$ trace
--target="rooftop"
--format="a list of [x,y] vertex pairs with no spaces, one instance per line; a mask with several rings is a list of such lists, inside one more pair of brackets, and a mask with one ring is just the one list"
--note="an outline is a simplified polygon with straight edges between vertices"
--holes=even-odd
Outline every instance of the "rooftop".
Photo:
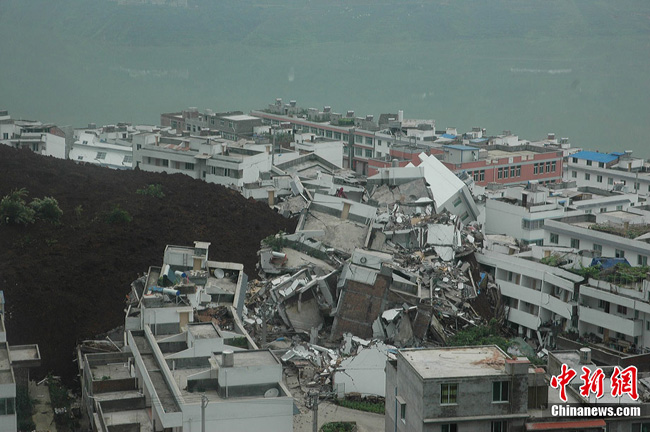
[[506,375],[505,368],[505,361],[508,357],[505,353],[495,346],[483,346],[479,347],[455,347],[428,349],[410,349],[398,351],[401,355],[416,371],[423,379],[454,378],[481,376]]
[[620,155],[616,154],[608,154],[591,151],[581,151],[571,155],[572,158],[587,160],[593,161],[601,163],[609,163],[617,160]]
[[224,116],[223,119],[233,121],[258,120],[260,118],[248,115],[243,114],[241,115]]
[[480,148],[463,145],[445,145],[444,148],[447,149],[452,149],[464,151],[477,150]]

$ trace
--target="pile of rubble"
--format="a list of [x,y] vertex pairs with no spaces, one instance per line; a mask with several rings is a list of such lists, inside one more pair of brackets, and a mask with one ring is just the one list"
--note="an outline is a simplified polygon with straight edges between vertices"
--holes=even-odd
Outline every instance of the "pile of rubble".
[[[300,199],[304,204],[295,233],[279,235],[264,242],[258,254],[260,279],[249,283],[243,320],[248,331],[261,346],[274,349],[293,373],[295,387],[304,391],[311,386],[319,386],[321,391],[339,395],[351,392],[383,396],[384,388],[357,388],[365,380],[358,377],[376,365],[377,372],[383,370],[386,360],[396,348],[445,345],[454,334],[467,327],[485,324],[492,319],[503,322],[504,310],[498,289],[489,275],[481,272],[473,253],[482,248],[484,239],[479,224],[445,210],[437,212],[430,188],[422,178],[397,187],[375,186],[371,193],[358,194],[358,202],[345,195],[345,186],[331,188],[333,195],[301,192],[285,200]],[[354,361],[364,356],[364,368],[354,368]]]

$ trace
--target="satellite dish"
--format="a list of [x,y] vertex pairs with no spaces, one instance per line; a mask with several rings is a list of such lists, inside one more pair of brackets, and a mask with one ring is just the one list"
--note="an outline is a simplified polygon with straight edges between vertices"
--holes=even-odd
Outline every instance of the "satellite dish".
[[225,274],[223,270],[216,268],[218,269],[214,269],[213,273],[215,277],[219,279],[223,278]]
[[272,388],[268,390],[267,390],[264,395],[265,398],[271,398],[278,397],[279,395],[279,390],[276,388]]

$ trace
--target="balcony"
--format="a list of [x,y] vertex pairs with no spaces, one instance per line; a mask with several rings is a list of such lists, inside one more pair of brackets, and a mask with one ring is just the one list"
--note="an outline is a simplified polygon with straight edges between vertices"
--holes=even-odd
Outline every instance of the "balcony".
[[631,337],[641,336],[643,329],[642,320],[636,320],[629,318],[622,317],[583,305],[579,305],[579,317],[580,321],[593,325],[609,329],[616,332],[624,334]]
[[518,324],[531,329],[537,330],[539,326],[541,320],[536,316],[521,310],[510,308],[508,314],[508,320],[516,324]]

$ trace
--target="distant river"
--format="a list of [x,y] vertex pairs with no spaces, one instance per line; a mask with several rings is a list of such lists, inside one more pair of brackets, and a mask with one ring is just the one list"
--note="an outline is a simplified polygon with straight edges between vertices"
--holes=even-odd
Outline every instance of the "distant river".
[[119,121],[157,123],[160,113],[192,106],[222,110],[263,108],[277,97],[297,100],[300,106],[321,108],[326,104],[339,113],[352,109],[358,115],[403,111],[408,118],[434,118],[439,128],[454,126],[463,131],[478,125],[494,135],[506,129],[526,139],[541,139],[551,131],[580,147],[604,151],[632,149],[637,156],[650,157],[646,135],[650,121],[650,8],[648,0],[589,0],[532,2],[528,0],[376,2],[322,0],[310,2],[299,0],[254,1],[188,0],[189,9],[158,6],[122,6],[111,0],[1,0],[0,5],[0,108],[9,109],[12,115],[81,127],[90,122],[105,124]]

